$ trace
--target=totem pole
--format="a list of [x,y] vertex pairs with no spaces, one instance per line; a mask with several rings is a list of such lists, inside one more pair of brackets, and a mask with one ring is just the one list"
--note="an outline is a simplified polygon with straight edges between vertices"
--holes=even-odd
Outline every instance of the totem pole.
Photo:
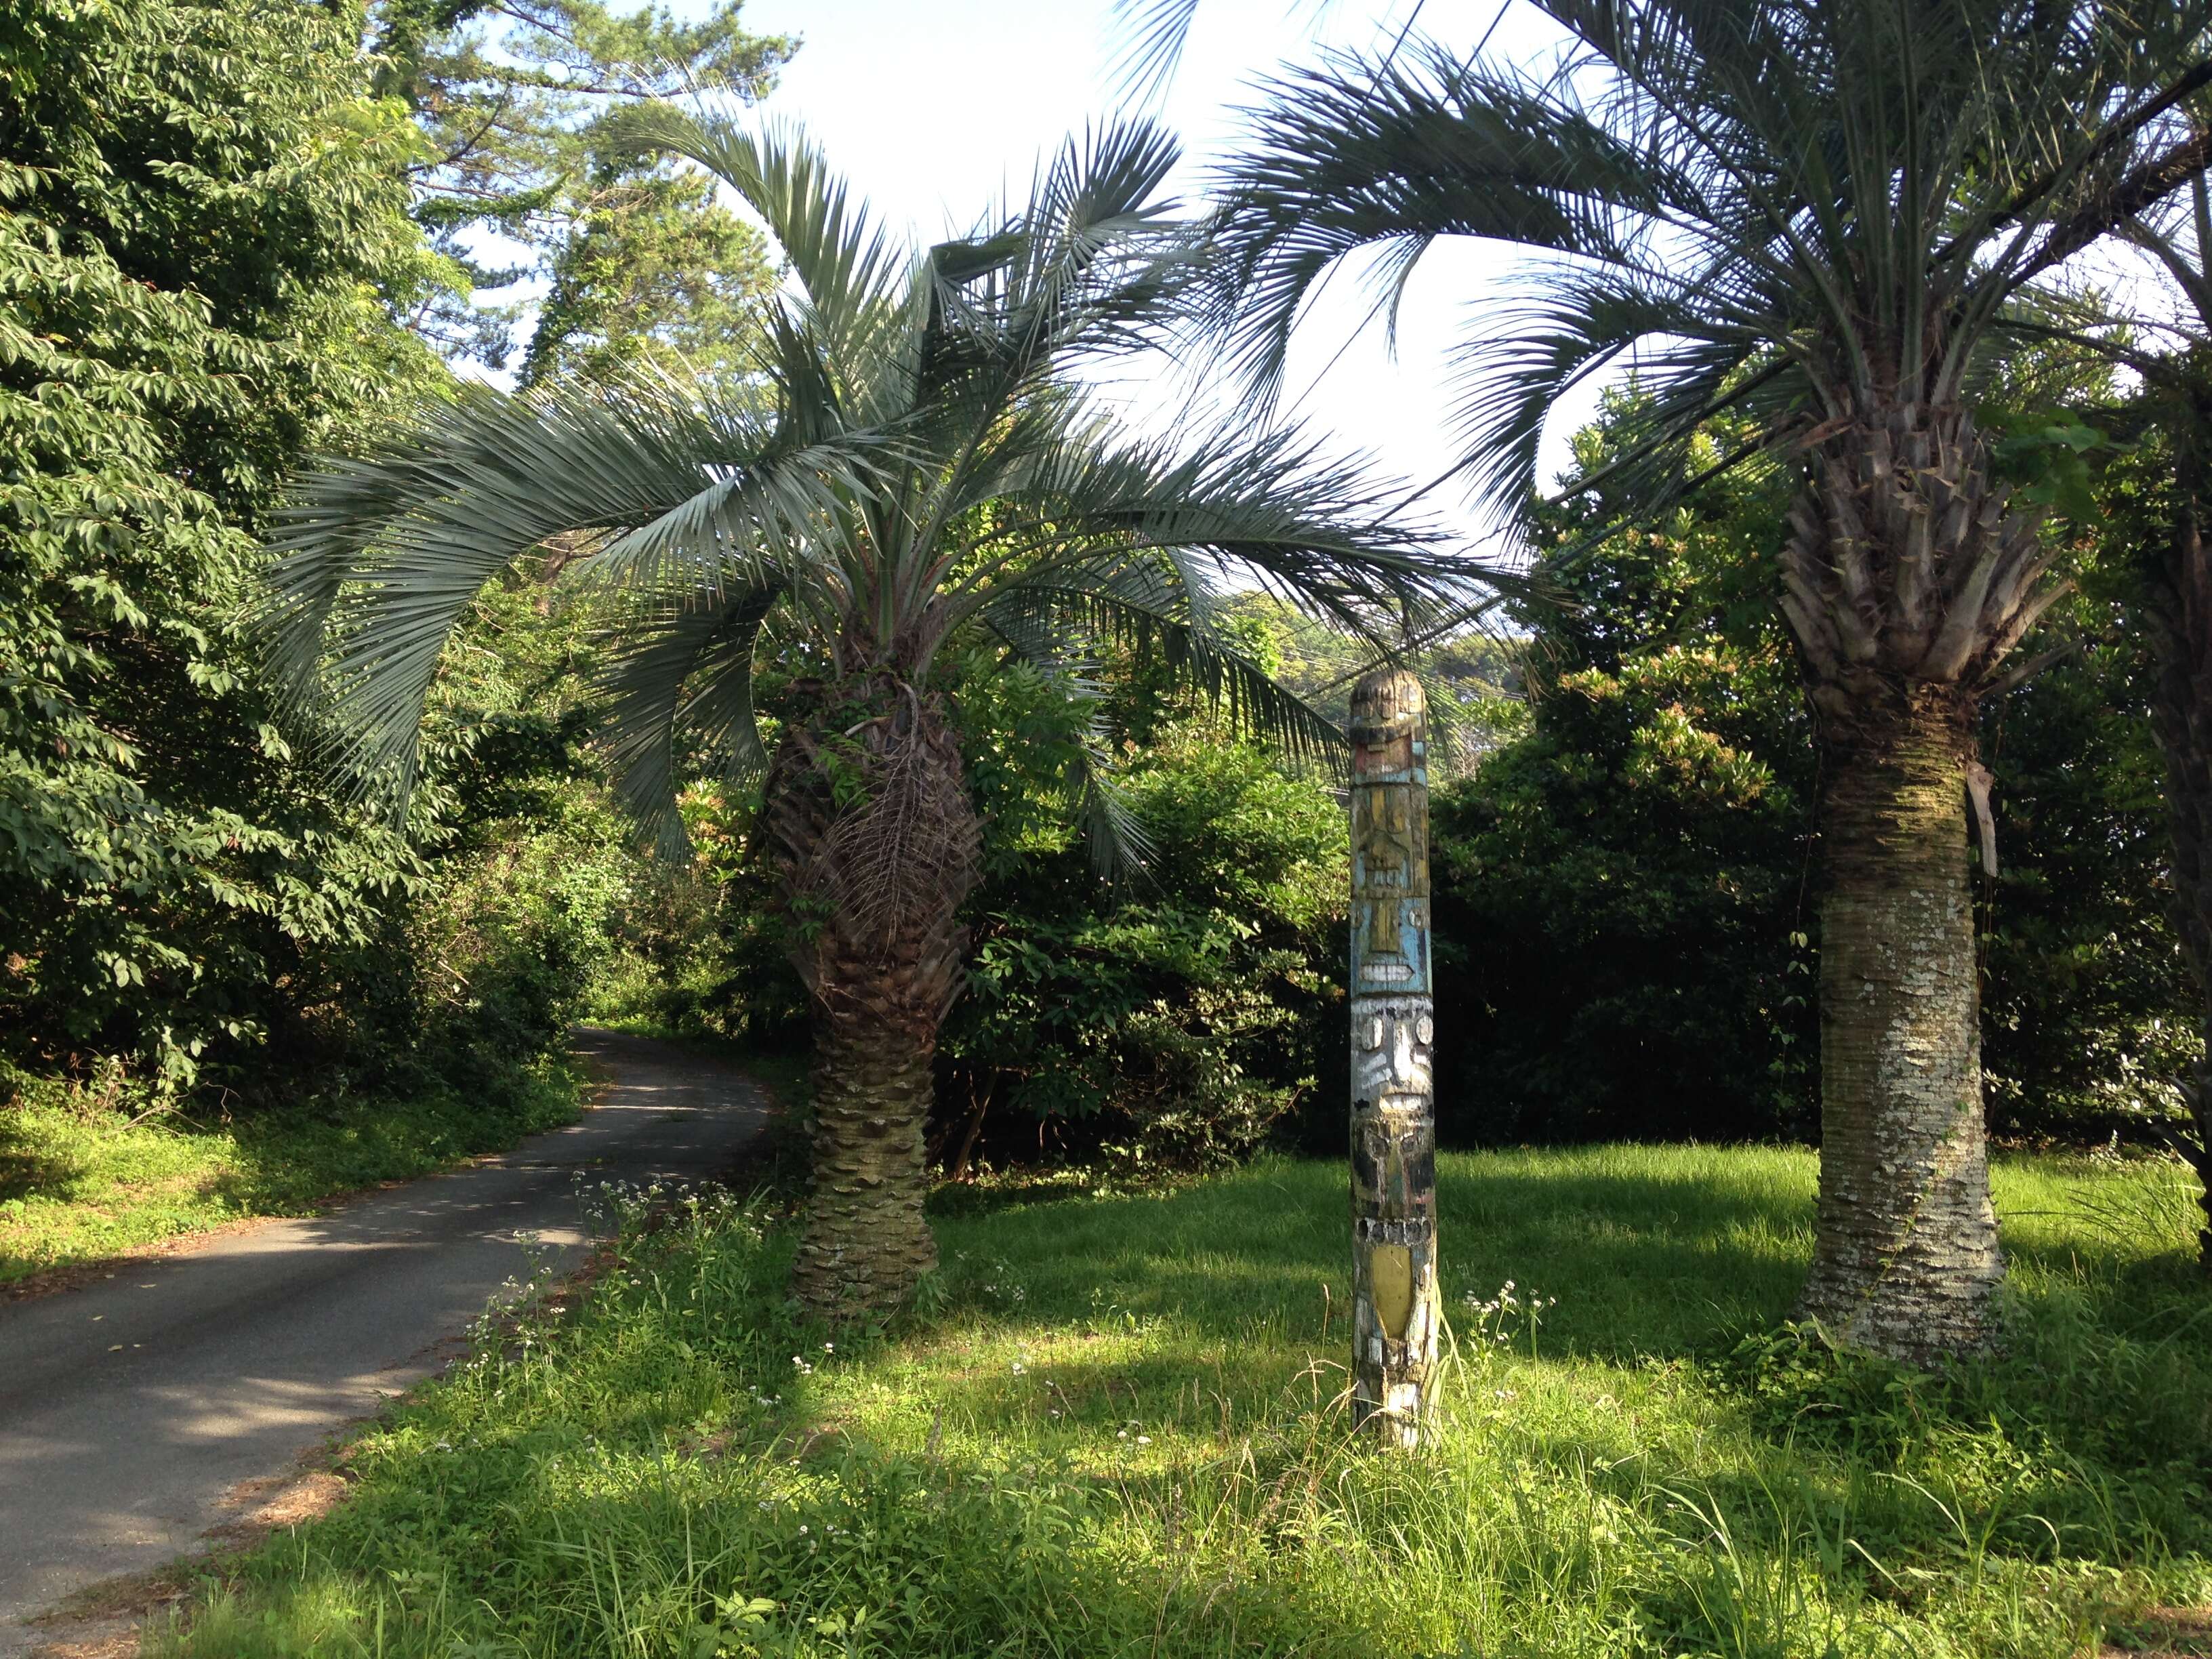
[[1384,1444],[1411,1449],[1420,1440],[1438,1341],[1432,1060],[1434,1030],[1431,971],[1425,707],[1419,683],[1410,672],[1387,669],[1361,678],[1352,696],[1351,1113],[1355,1412]]

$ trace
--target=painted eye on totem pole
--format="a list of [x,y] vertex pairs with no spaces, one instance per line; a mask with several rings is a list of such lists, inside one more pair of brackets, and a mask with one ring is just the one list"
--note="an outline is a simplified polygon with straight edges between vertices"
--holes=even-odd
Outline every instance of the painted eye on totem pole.
[[1425,1013],[1419,1018],[1416,1028],[1417,1041],[1423,1045],[1433,1044],[1434,1039],[1434,1024],[1431,1018]]
[[1386,1021],[1380,1015],[1371,1017],[1367,1020],[1364,1035],[1364,1047],[1370,1051],[1378,1050],[1383,1046],[1386,1034]]

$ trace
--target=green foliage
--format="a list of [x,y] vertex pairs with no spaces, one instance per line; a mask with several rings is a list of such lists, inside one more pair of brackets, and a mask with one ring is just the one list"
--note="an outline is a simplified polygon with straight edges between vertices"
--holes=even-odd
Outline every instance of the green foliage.
[[[1486,626],[1472,626],[1414,653],[1409,664],[1421,677],[1428,700],[1430,730],[1430,770],[1432,784],[1441,786],[1470,775],[1486,757],[1522,725],[1518,704],[1505,694],[1517,677],[1511,642]],[[1348,720],[1352,684],[1378,660],[1375,647],[1323,625],[1270,594],[1242,592],[1225,607],[1238,623],[1254,631],[1256,646],[1279,681],[1341,726]]]
[[1811,1127],[1817,1055],[1807,836],[1811,764],[1792,665],[1772,653],[1750,655],[1713,640],[1547,679],[1533,699],[1533,730],[1492,757],[1472,781],[1437,799],[1432,830],[1439,1006],[1450,1011],[1439,1051],[1439,1130],[1449,1138],[1484,1139],[1629,1135],[1662,1139],[1752,1136]]
[[[958,1164],[970,1123],[987,1116],[986,1156],[1105,1155],[1127,1165],[1202,1167],[1249,1154],[1302,1103],[1333,1123],[1335,1098],[1315,1079],[1341,1077],[1342,931],[1347,884],[1345,813],[1330,790],[1211,720],[1201,693],[1163,682],[1126,654],[1098,666],[1090,700],[1071,701],[1065,688],[1024,665],[1002,667],[979,652],[951,666],[963,750],[983,823],[983,880],[965,909],[972,939],[969,982],[941,1037],[937,1138],[947,1164]],[[714,945],[653,981],[640,981],[623,1012],[661,1029],[727,1037],[775,1052],[803,1043],[807,1000],[785,951],[787,928],[766,874],[747,854],[754,809],[744,795],[702,786],[687,799],[686,820],[714,902]],[[1079,813],[1087,743],[1115,752],[1118,796],[1154,850],[1150,863],[1114,884],[1101,881],[1084,846]]]
[[[962,701],[972,775],[986,811],[985,882],[969,906],[975,938],[968,991],[945,1031],[948,1101],[977,1117],[996,1107],[1054,1127],[1063,1149],[1106,1146],[1134,1162],[1205,1166],[1248,1154],[1317,1079],[1342,1071],[1330,1014],[1342,1011],[1341,930],[1348,883],[1344,813],[1330,792],[1186,708],[1179,725],[1159,725],[1163,700],[1125,682],[1108,692],[1108,732],[1122,708],[1146,720],[1148,745],[1129,756],[1120,779],[1127,807],[1156,851],[1148,866],[1110,888],[1095,879],[1050,796],[1067,775],[1080,734],[1063,696],[1034,678],[1004,674],[975,685]],[[1018,1130],[1000,1143],[1023,1146]]]
[[254,1041],[291,1017],[315,961],[372,944],[385,901],[422,875],[401,837],[353,815],[318,788],[277,736],[237,624],[258,559],[246,534],[289,461],[426,364],[386,318],[380,295],[418,274],[396,171],[407,135],[363,97],[345,19],[304,5],[265,11],[158,3],[32,8],[9,25],[0,58],[0,278],[8,300],[0,334],[0,1012],[9,1054],[46,1065],[134,1053],[172,1084],[190,1081],[210,1044]]
[[[345,1087],[384,1093],[398,1127],[422,1100],[491,1102],[565,1030],[614,955],[635,864],[579,754],[575,690],[559,692],[581,628],[510,592],[483,606],[438,696],[433,781],[404,826],[347,802],[283,738],[244,622],[263,561],[252,535],[304,445],[354,439],[442,373],[390,316],[428,280],[401,174],[416,138],[398,112],[369,98],[354,15],[304,5],[244,9],[179,3],[38,8],[10,22],[0,70],[11,114],[0,136],[0,1057],[32,1073],[6,1091],[42,1098],[36,1073],[112,1077],[117,1060],[158,1089],[289,1112],[235,1133],[272,1148]],[[301,1152],[302,1193],[340,1184],[326,1156]],[[162,1214],[218,1216],[230,1200],[194,1189]],[[21,1187],[21,1202],[66,1202],[75,1176]],[[376,1166],[385,1175],[429,1167],[413,1153]],[[236,1162],[204,1146],[186,1164]]]
[[288,1111],[224,1112],[212,1103],[178,1111],[111,1066],[81,1085],[20,1079],[18,1099],[0,1117],[0,1284],[254,1216],[311,1214],[323,1200],[382,1182],[422,1176],[472,1154],[497,1150],[574,1115],[582,1079],[557,1063],[507,1069],[484,1085],[372,1097],[330,1091],[293,1100]]
[[[1885,409],[1952,410],[1973,400],[2020,345],[2020,313],[2047,304],[2033,290],[2086,250],[2172,216],[2204,163],[2187,107],[2209,13],[2194,0],[2142,15],[1960,0],[1936,10],[1842,0],[1814,8],[1758,0],[1642,0],[1592,9],[1584,0],[1534,0],[1571,48],[1571,74],[1514,52],[1404,30],[1384,54],[1338,53],[1266,84],[1225,174],[1210,313],[1253,383],[1278,384],[1306,300],[1355,257],[1373,251],[1361,273],[1392,307],[1436,241],[1462,236],[1510,244],[1519,257],[1502,302],[1470,310],[1456,421],[1474,480],[1499,508],[1538,520],[1540,441],[1562,397],[1626,363],[1650,395],[1625,410],[1616,474],[1639,523],[1748,457],[1781,464]],[[1145,64],[1169,64],[1199,0],[1127,0]],[[2085,481],[2060,421],[2038,488],[2079,502]],[[1726,465],[1686,465],[1718,415],[1736,428]]]
[[[1442,1022],[1439,1127],[1460,1138],[1809,1136],[1815,1127],[1819,1030],[1814,1010],[1820,871],[1814,826],[1815,750],[1793,659],[1759,586],[1780,526],[1782,479],[1745,469],[1651,528],[1583,541],[1625,510],[1604,489],[1548,518],[1520,668],[1528,726],[1434,803],[1439,1002],[1463,1017]],[[2167,893],[2157,759],[2144,717],[2150,662],[2120,617],[2135,506],[2156,458],[2130,453],[2098,474],[2100,532],[2063,549],[2085,589],[2055,614],[2045,635],[2089,642],[1983,710],[1983,750],[1996,775],[2000,875],[1978,884],[1986,1080],[1992,1124],[2001,1133],[2085,1142],[2141,1133],[2172,1109],[2166,1084],[2195,1054],[2185,967],[2162,919]],[[1578,475],[1595,477],[1617,452],[1616,416],[1640,394],[1618,394],[1575,444]],[[1729,446],[1726,429],[1707,434],[1687,464],[1704,466]],[[2028,372],[2049,362],[2023,364],[2016,395],[2048,394]]]
[[1829,1354],[1796,1335],[1738,1341],[1786,1310],[1810,1246],[1814,1160],[1801,1151],[1610,1148],[1443,1157],[1438,1182],[1448,1302],[1513,1310],[1465,1314],[1438,1445],[1419,1459],[1379,1459],[1352,1441],[1338,1393],[1346,1293],[1341,1163],[1271,1161],[1166,1195],[1068,1199],[938,1220],[947,1262],[917,1316],[884,1337],[836,1337],[794,1323],[783,1291],[787,1236],[720,1194],[618,1198],[616,1263],[581,1299],[556,1294],[487,1324],[474,1357],[390,1413],[344,1454],[353,1494],[339,1510],[223,1568],[149,1652],[161,1656],[714,1655],[864,1656],[1477,1653],[1509,1658],[2068,1659],[2212,1595],[2212,1339],[2188,1262],[2187,1194],[2170,1168],[2002,1160],[1995,1182],[2014,1273],[2012,1356],[1929,1377]]
[[2167,916],[2172,896],[2160,759],[2146,708],[2154,670],[2148,641],[2125,626],[2120,604],[2093,595],[2071,605],[2087,648],[1991,706],[1984,714],[1983,751],[1995,775],[2000,878],[1981,884],[1978,921],[1982,939],[1984,1085],[1994,1124],[2009,1133],[2085,1142],[2117,1134],[2135,1142],[2175,1109],[2171,1081],[2189,1073],[2201,1051],[2190,975]]
[[[1588,550],[1582,544],[1623,509],[1602,488],[1548,515],[1532,598],[1516,607],[1528,634],[1520,656],[1528,728],[1487,757],[1471,781],[1438,793],[1433,834],[1439,1006],[1458,1013],[1440,1022],[1439,1130],[1449,1138],[1736,1137],[1809,1130],[1814,1109],[1818,1032],[1814,1005],[1813,742],[1793,660],[1757,585],[1759,558],[1778,535],[1781,479],[1739,471],[1648,531],[1620,531]],[[1576,476],[1599,479],[1617,452],[1620,421],[1642,396],[1634,391],[1609,397],[1598,421],[1575,439]],[[1728,441],[1717,433],[1686,464],[1707,465]]]
[[562,595],[519,576],[481,592],[432,691],[424,742],[428,782],[419,806],[430,878],[387,915],[401,949],[377,983],[400,999],[380,1013],[358,986],[346,1002],[356,1028],[351,1043],[378,1067],[374,1081],[401,1088],[495,1086],[501,1075],[561,1046],[570,1024],[663,980],[688,960],[708,923],[702,870],[664,864],[636,842],[635,826],[615,802],[592,737],[598,713],[590,687],[620,606],[601,597]]
[[[712,87],[755,100],[765,94],[796,42],[744,31],[738,0],[718,0],[693,18],[653,5],[623,10],[595,0],[373,0],[369,9],[378,94],[401,100],[419,125],[416,215],[446,265],[447,283],[412,311],[414,326],[451,355],[506,367],[525,312],[534,311],[520,368],[526,384],[569,373],[602,380],[647,362],[727,370],[744,361],[744,309],[773,287],[774,269],[760,234],[714,201],[710,184],[611,136],[611,113],[635,100]],[[544,279],[545,294],[503,302],[482,299],[529,276]]]

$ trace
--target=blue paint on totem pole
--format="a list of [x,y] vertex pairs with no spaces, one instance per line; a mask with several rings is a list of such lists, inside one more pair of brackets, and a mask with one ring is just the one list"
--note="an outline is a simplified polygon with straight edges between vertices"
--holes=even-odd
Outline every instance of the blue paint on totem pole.
[[1386,757],[1364,746],[1356,757],[1352,789],[1373,790],[1362,818],[1362,838],[1352,849],[1352,924],[1350,956],[1352,994],[1430,995],[1431,988],[1426,823],[1415,822],[1406,784],[1426,784],[1425,744],[1413,742],[1403,766],[1389,770],[1364,770],[1356,762]]

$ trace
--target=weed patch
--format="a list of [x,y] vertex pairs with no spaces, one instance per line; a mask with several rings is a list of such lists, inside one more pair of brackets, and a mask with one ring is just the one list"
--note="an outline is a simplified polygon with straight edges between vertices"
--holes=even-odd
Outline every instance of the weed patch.
[[293,1109],[263,1109],[222,1121],[198,1121],[173,1114],[134,1121],[52,1098],[29,1100],[0,1110],[0,1285],[253,1217],[307,1214],[334,1195],[388,1181],[414,1178],[573,1119],[578,1109],[583,1079],[566,1062],[545,1061],[512,1074],[504,1087],[465,1097],[448,1091],[403,1098],[345,1097]]
[[1808,1251],[1814,1162],[1786,1151],[1602,1148],[1444,1158],[1440,1172],[1448,1304],[1460,1317],[1439,1443],[1414,1459],[1382,1459],[1352,1443],[1343,1404],[1344,1212],[1339,1166],[1276,1161],[1170,1192],[1055,1198],[939,1218],[945,1262],[917,1312],[886,1332],[840,1335],[798,1321],[782,1294],[791,1238],[763,1207],[709,1192],[673,1206],[617,1201],[614,1263],[576,1306],[510,1312],[466,1364],[396,1409],[349,1453],[353,1499],[212,1578],[149,1650],[173,1659],[337,1656],[970,1656],[1482,1655],[1490,1659],[2057,1659],[2166,1639],[2212,1601],[2211,1337],[2182,1231],[2130,1233],[2094,1221],[2162,1170],[2008,1159],[1997,1179],[2015,1271],[2008,1354],[1929,1376],[1840,1354],[1782,1324]]

